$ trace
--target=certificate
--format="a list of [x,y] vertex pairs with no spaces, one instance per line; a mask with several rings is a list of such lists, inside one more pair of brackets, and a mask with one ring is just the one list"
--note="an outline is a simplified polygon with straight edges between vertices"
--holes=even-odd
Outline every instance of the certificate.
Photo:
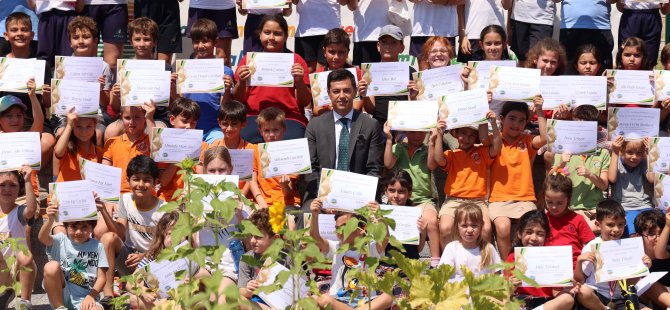
[[670,206],[670,176],[666,174],[658,173],[654,173],[654,194],[657,207],[661,210],[665,212]]
[[641,295],[645,293],[652,285],[658,281],[668,273],[669,272],[663,271],[665,272],[652,272],[647,276],[643,278],[639,281],[637,283],[635,286],[636,289],[638,294]]
[[360,208],[375,200],[377,188],[378,178],[370,176],[337,170],[322,168],[318,193],[318,196],[321,200],[325,209],[333,209],[350,212]]
[[223,59],[190,59],[186,60],[176,60],[177,83],[176,87],[179,94],[190,93],[217,93],[225,91],[224,76],[224,66]]
[[90,182],[85,180],[77,181],[49,183],[49,191],[52,202],[58,206],[58,221],[63,222],[97,220],[98,218],[96,206]]
[[158,106],[168,106],[170,97],[171,85],[171,72],[162,70],[158,71],[125,71],[123,75],[119,75],[120,90],[121,96],[120,98],[121,106],[142,106],[145,101],[152,100]]
[[[299,299],[305,298],[309,290],[303,277],[299,277],[299,283],[296,284],[293,277],[288,277],[285,283],[282,284],[280,289],[270,293],[262,292],[257,295],[273,309],[290,309],[295,303]],[[283,265],[276,262],[272,262],[269,258],[260,269],[256,280],[262,286],[267,286],[273,284],[280,273],[286,273],[290,271]],[[299,296],[294,296],[294,290],[296,285],[298,285]]]
[[285,0],[242,0],[242,5],[240,6],[244,9],[261,9],[282,8],[287,8],[288,6]]
[[244,149],[240,150],[234,149],[228,149],[231,156],[232,166],[233,164],[232,173],[234,175],[238,175],[241,182],[242,181],[248,181],[252,179],[253,171],[254,151],[250,149]]
[[27,83],[31,78],[35,78],[36,89],[36,93],[41,93],[44,82],[44,77],[46,61],[42,60],[13,58],[0,57],[0,91],[16,92],[21,93],[27,93]]
[[390,235],[394,237],[403,244],[419,245],[420,231],[417,226],[417,222],[422,213],[422,208],[409,206],[399,206],[381,205],[380,208],[384,210],[392,210],[392,212],[385,216],[394,220],[396,225],[395,229],[389,231]]
[[487,114],[489,110],[489,106],[486,91],[481,89],[475,89],[456,93],[449,94],[443,97],[439,109],[439,118],[446,121],[447,129],[453,129],[481,124],[487,122]]
[[648,172],[666,173],[670,172],[670,137],[654,137],[649,140],[648,154],[647,158],[648,164]]
[[595,268],[595,278],[597,283],[640,277],[648,275],[650,270],[642,263],[642,258],[645,254],[643,244],[642,237],[635,237],[624,239],[607,241],[591,244],[591,250],[596,259]]
[[560,105],[564,105],[570,107],[573,103],[574,94],[573,94],[571,86],[572,85],[571,80],[572,76],[540,76],[540,93],[543,99],[543,110],[550,110],[557,109]]
[[291,72],[294,61],[294,55],[291,53],[267,53],[249,52],[246,56],[246,64],[248,67],[251,74],[250,81],[250,86],[286,87],[294,87],[294,78]]
[[89,82],[98,84],[99,89],[99,77],[103,75],[104,66],[102,57],[86,57],[64,56],[55,56],[55,60],[54,79],[62,79],[75,80]]
[[[235,175],[225,175],[203,174],[193,174],[191,177],[194,179],[198,178],[202,180],[211,185],[216,186],[223,182],[229,183],[233,183],[237,188],[239,183],[239,176]],[[210,192],[210,195],[203,197],[202,201],[204,205],[204,211],[206,212],[213,211],[211,204],[212,199],[216,197],[218,200],[222,201],[236,195],[234,192],[228,191],[220,192],[216,196],[214,192]],[[194,190],[195,185],[192,185],[192,190]]]
[[380,96],[403,95],[409,95],[408,85],[410,76],[410,71],[408,63],[404,62],[381,62],[379,63],[363,63],[361,68],[362,72],[362,79],[367,82],[367,96]]
[[493,100],[508,101],[532,102],[535,96],[540,94],[540,79],[541,73],[539,69],[533,69],[498,66],[491,66],[490,73],[489,90],[493,91]]
[[40,133],[34,132],[17,132],[13,133],[0,133],[0,171],[5,171],[20,170],[23,165],[26,164],[30,165],[33,170],[39,170],[41,165],[41,154]]
[[[327,81],[328,75],[333,71],[326,71],[324,72],[314,73],[309,75],[312,98],[314,106],[319,106],[319,107],[331,104],[330,98],[327,91]],[[350,71],[354,75],[355,83],[354,88],[358,84],[358,80],[357,75],[356,68],[347,68],[346,70]]]
[[200,156],[202,144],[203,130],[187,129],[165,128],[152,128],[150,149],[151,151],[151,158],[157,162],[178,163],[187,158],[191,158],[198,162]]
[[[535,281],[542,287],[567,287],[572,286],[573,273],[572,254],[572,250],[571,246],[543,246],[541,247],[518,247],[514,248],[515,262],[515,269],[519,270],[526,276]],[[523,281],[521,287],[531,287],[533,286]]]
[[497,66],[516,67],[517,65],[516,61],[512,60],[507,60],[503,61],[469,61],[468,65],[471,69],[468,79],[468,89],[482,89],[487,90],[489,89],[490,71],[490,66]]
[[74,107],[76,114],[85,117],[97,117],[99,108],[100,96],[100,84],[96,82],[88,82],[69,79],[63,80],[51,79],[51,104],[52,113],[56,115],[63,116],[67,115],[70,109]]
[[[181,258],[174,261],[164,260],[150,262],[146,267],[146,271],[153,275],[154,279],[157,283],[157,288],[159,289],[159,293],[163,298],[167,298],[167,293],[181,285],[181,281],[177,279],[176,274],[179,272],[186,272],[184,276],[188,278],[191,274],[195,274],[196,270],[191,270],[190,275],[188,271],[191,267],[195,269],[198,263],[190,262],[185,258]],[[151,282],[151,277],[149,277],[149,282]]]
[[118,59],[117,62],[117,81],[121,81],[121,76],[125,74],[126,71],[152,71],[150,72],[165,71],[166,69],[166,65],[164,61],[160,60],[154,60],[132,59]]
[[437,126],[438,112],[438,101],[390,101],[388,109],[388,122],[391,126],[391,130],[410,131],[427,131]]
[[413,79],[415,82],[418,93],[417,100],[439,100],[439,98],[448,94],[459,92],[464,90],[464,87],[461,75],[463,68],[462,64],[455,64],[434,69],[429,69],[424,71],[413,73]]
[[[339,242],[336,232],[336,225],[335,218],[333,214],[318,214],[318,226],[321,237],[327,240],[337,241]],[[303,213],[304,225],[306,229],[311,226],[312,213]]]
[[624,136],[626,140],[635,139],[640,139],[646,137],[653,137],[658,135],[660,118],[660,110],[655,108],[609,108],[608,119],[608,137],[611,142],[617,136]]
[[101,164],[81,158],[79,160],[80,174],[83,180],[86,180],[90,182],[91,189],[98,194],[101,199],[110,202],[119,202],[120,194],[121,175],[122,169],[115,167]]
[[311,159],[309,151],[308,143],[306,138],[296,139],[257,144],[258,148],[260,161],[261,178],[270,178],[276,176],[296,174],[306,174],[312,172],[311,163]]
[[583,105],[592,105],[601,110],[605,110],[607,99],[607,77],[603,76],[571,76],[571,81],[570,88],[572,91],[573,96],[572,101],[572,106],[575,107]]
[[575,155],[582,154],[591,154],[597,151],[597,121],[568,121],[551,119],[547,121],[547,142],[548,150],[557,154],[568,153]]
[[607,77],[613,77],[613,84],[609,90],[609,103],[613,104],[634,103],[648,105],[652,105],[654,101],[654,84],[651,79],[653,78],[653,72],[644,70],[607,70]]

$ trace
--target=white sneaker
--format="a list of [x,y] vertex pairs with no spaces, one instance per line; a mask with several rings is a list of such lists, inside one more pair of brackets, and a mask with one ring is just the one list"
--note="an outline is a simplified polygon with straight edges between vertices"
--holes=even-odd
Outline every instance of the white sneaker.
[[22,299],[19,299],[18,304],[17,310],[31,310],[32,308],[32,306],[31,301]]

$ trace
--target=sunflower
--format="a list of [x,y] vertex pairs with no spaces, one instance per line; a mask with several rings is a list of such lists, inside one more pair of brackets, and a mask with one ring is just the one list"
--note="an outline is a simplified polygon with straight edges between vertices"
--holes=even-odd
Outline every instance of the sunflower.
[[269,208],[269,217],[270,217],[269,221],[272,227],[273,232],[277,234],[284,228],[286,220],[284,211],[285,209],[285,203],[280,201],[275,201]]

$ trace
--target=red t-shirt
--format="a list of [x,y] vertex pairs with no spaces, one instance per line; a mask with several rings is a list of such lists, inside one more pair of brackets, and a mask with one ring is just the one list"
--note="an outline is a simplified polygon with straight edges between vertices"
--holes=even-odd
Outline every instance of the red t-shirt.
[[[517,295],[527,295],[535,297],[553,297],[553,289],[549,287],[536,288],[534,287],[518,287],[515,291]],[[507,256],[506,262],[511,263],[515,263],[515,258],[514,251]],[[508,276],[510,275],[505,275]]]
[[[304,109],[299,106],[295,94],[295,87],[280,87],[250,86],[247,90],[247,97],[243,99],[248,109],[247,113],[250,117],[259,115],[260,111],[268,107],[276,107],[281,109],[286,114],[286,118],[300,122],[305,126],[307,125],[307,120],[304,114]],[[299,63],[304,69],[303,82],[309,86],[309,72],[307,64],[299,55],[294,53],[294,63]],[[235,82],[239,81],[238,71],[241,66],[246,65],[246,54],[240,62],[235,73]]]
[[575,265],[577,258],[581,253],[582,248],[590,241],[596,237],[595,236],[582,216],[568,209],[567,213],[560,217],[556,217],[547,212],[546,214],[549,222],[550,230],[549,235],[545,243],[545,246],[563,246],[568,245],[572,246],[573,266]]

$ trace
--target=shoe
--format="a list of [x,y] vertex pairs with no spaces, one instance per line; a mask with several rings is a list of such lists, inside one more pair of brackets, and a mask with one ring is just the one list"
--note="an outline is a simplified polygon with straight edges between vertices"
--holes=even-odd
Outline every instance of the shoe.
[[19,299],[18,304],[17,310],[30,310],[32,309],[32,305],[31,301],[22,299]]
[[13,289],[8,288],[1,293],[0,294],[0,309],[7,309],[9,308],[9,304],[12,302],[15,297],[15,293]]
[[99,300],[99,302],[103,307],[104,310],[112,310],[113,308],[112,299],[114,298],[109,296],[104,296],[103,298]]

